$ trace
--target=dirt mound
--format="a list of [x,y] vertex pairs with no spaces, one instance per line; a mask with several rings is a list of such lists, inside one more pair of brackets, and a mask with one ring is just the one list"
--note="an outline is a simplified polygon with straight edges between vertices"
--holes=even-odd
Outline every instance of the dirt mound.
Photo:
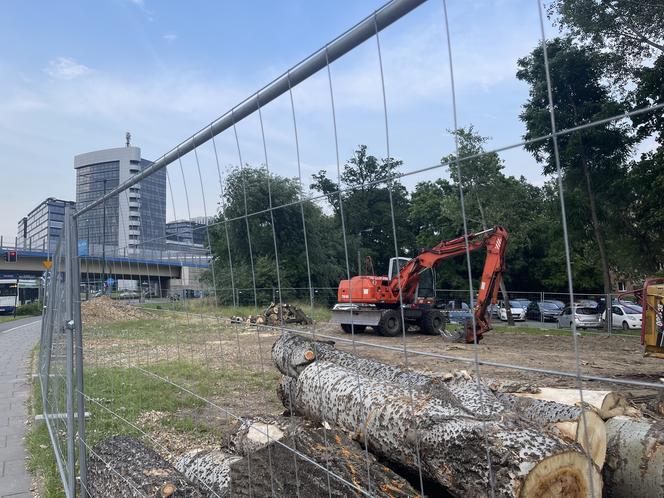
[[125,303],[114,300],[107,296],[94,298],[84,302],[81,305],[81,312],[83,324],[93,324],[118,321],[135,320],[150,318],[153,316],[150,313]]

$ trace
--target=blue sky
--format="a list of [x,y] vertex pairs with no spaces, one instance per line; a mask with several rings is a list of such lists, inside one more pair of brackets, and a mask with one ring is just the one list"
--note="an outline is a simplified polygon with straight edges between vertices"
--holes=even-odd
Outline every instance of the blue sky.
[[[63,0],[59,2],[38,1],[4,2],[0,25],[0,135],[2,183],[0,234],[15,237],[17,221],[45,197],[75,198],[73,158],[77,153],[123,145],[125,130],[130,130],[144,157],[154,159],[383,4],[372,0],[357,1],[311,2],[300,0],[238,2],[129,0]],[[448,0],[460,125],[474,124],[480,133],[491,137],[490,148],[518,142],[524,132],[518,116],[528,88],[515,78],[517,58],[527,55],[540,39],[536,0]],[[453,128],[448,64],[441,0],[431,0],[380,34],[387,96],[391,155],[404,160],[404,172],[436,164],[441,156],[454,151],[447,129]],[[341,161],[347,159],[358,144],[366,143],[374,155],[385,156],[385,133],[376,40],[372,39],[332,66]],[[304,180],[307,185],[311,174],[321,169],[337,170],[327,77],[324,71],[294,89]],[[174,191],[173,203],[169,198],[169,219],[213,213],[220,189],[211,146],[199,150],[206,206],[192,154],[182,160],[191,204],[188,211],[179,169],[168,168]],[[268,105],[263,112],[270,169],[285,176],[297,176],[293,130],[288,97],[283,97]],[[256,166],[264,161],[258,118],[254,115],[237,126],[244,161]],[[523,176],[542,184],[541,169],[527,153],[518,149],[503,154],[507,173]],[[233,133],[223,133],[217,140],[223,169],[238,163]],[[447,175],[443,169],[407,177],[406,184]],[[547,22],[547,35],[556,33]]]

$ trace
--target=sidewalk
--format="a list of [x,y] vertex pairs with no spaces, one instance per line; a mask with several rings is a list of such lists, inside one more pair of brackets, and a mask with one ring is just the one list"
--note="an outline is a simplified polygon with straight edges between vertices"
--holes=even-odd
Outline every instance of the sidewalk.
[[29,353],[39,339],[40,327],[40,319],[30,318],[0,324],[0,488],[0,498],[31,498],[31,477],[26,468],[26,454],[24,446],[24,440],[26,428],[25,424],[27,416],[25,403],[30,394],[29,363]]

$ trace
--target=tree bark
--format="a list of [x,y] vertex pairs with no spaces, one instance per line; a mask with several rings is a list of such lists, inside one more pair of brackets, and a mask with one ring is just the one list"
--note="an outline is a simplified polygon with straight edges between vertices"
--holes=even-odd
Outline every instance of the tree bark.
[[[424,475],[436,481],[457,496],[472,497],[489,496],[492,481],[496,497],[513,496],[534,497],[555,496],[578,497],[601,496],[601,477],[577,444],[568,444],[558,437],[532,428],[511,418],[480,421],[452,399],[444,401],[429,394],[413,393],[399,384],[367,377],[330,362],[316,361],[302,370],[297,378],[283,377],[283,401],[292,401],[291,408],[312,420],[327,421],[356,434],[356,439],[364,441],[374,454],[398,463],[415,472],[420,468]],[[487,453],[493,463],[489,469]]]
[[603,473],[606,484],[606,496],[613,498],[643,498],[659,496],[664,496],[664,420],[656,422],[628,417],[619,416],[606,421],[606,426],[608,434],[608,447],[607,458]]
[[[611,292],[611,278],[606,248],[606,244],[600,223],[598,218],[595,194],[592,183],[590,168],[583,152],[581,160],[583,172],[585,179],[591,214],[591,220],[595,237],[598,247],[602,269],[603,278],[604,294],[607,298]],[[583,149],[583,142],[580,138],[582,151]],[[607,302],[607,309],[610,305],[610,302]]]
[[[617,416],[624,415],[639,415],[638,410],[630,407],[626,399],[619,393],[611,391],[587,390],[583,389],[583,402],[593,408],[600,416],[604,420]],[[568,389],[543,387],[536,393],[531,393],[525,392],[519,393],[515,393],[515,396],[524,397],[541,400],[552,401],[559,404],[577,406],[581,404],[581,397],[578,389]]]
[[135,438],[127,436],[113,436],[94,446],[88,454],[88,491],[90,498],[105,498],[109,497],[130,498],[200,498],[206,495],[195,485],[153,450]]
[[298,417],[280,417],[262,416],[244,420],[234,430],[231,440],[232,449],[240,456],[233,456],[220,451],[194,451],[184,455],[175,466],[180,469],[203,489],[210,489],[219,497],[262,497],[267,496],[288,498],[296,496],[307,498],[361,496],[357,488],[367,490],[372,497],[414,497],[420,495],[407,481],[390,469],[379,463],[373,455],[364,450],[344,433],[338,430],[327,429]]
[[601,468],[606,454],[606,432],[602,419],[587,409],[584,416],[581,408],[546,400],[520,398],[513,394],[494,392],[500,387],[536,395],[543,390],[529,385],[515,385],[488,379],[486,383],[479,382],[463,370],[441,376],[434,376],[415,371],[406,370],[352,355],[336,349],[330,343],[308,340],[300,336],[284,334],[278,338],[273,347],[273,359],[281,373],[294,377],[315,359],[334,363],[364,376],[399,384],[410,391],[431,395],[457,407],[478,420],[493,419],[522,418],[540,429],[554,432],[568,441],[578,442],[589,454],[595,463]]

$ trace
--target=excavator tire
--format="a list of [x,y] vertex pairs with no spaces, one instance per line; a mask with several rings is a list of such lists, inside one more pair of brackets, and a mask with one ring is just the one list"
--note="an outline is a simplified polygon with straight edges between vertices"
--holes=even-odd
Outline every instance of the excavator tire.
[[376,329],[379,335],[394,337],[400,335],[402,331],[402,318],[398,310],[390,309],[383,312],[380,322]]
[[424,334],[440,336],[445,330],[445,323],[446,321],[444,315],[439,310],[433,309],[425,312],[420,321],[420,326],[421,330]]
[[341,328],[344,332],[348,334],[352,334],[354,328],[355,333],[362,333],[365,331],[366,327],[365,325],[347,324],[341,324]]

